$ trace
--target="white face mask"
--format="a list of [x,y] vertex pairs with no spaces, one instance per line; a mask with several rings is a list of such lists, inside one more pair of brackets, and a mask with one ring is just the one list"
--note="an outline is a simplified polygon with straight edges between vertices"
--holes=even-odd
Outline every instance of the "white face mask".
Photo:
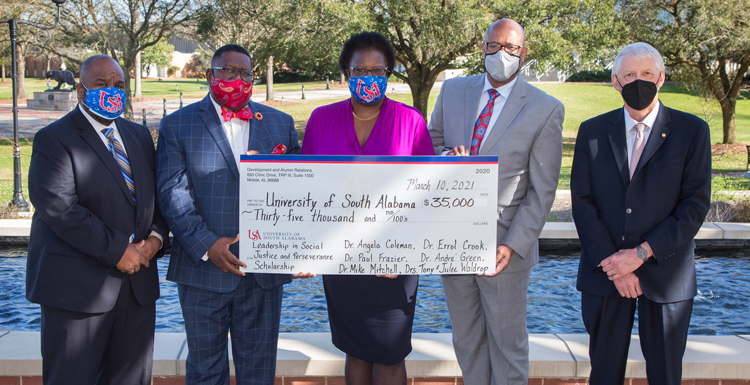
[[511,77],[519,70],[520,62],[520,57],[510,55],[502,49],[493,54],[485,54],[485,68],[487,73],[496,81],[501,82],[508,80]]

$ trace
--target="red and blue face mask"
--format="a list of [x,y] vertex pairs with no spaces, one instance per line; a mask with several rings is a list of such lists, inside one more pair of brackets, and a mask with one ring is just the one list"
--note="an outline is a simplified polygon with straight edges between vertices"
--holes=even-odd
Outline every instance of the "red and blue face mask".
[[82,84],[86,92],[84,102],[89,111],[107,120],[113,120],[121,116],[124,110],[124,105],[126,101],[126,93],[121,89],[114,87],[101,88],[89,90]]
[[356,100],[367,104],[374,103],[380,100],[384,97],[387,86],[387,78],[369,75],[365,76],[349,78],[349,88],[352,95]]

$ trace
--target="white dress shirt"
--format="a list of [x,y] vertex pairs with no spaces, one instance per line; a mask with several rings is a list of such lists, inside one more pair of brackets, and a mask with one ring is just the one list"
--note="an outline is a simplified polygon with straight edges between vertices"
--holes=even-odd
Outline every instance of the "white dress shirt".
[[[487,128],[486,132],[480,145],[479,150],[483,147],[488,137],[504,107],[512,91],[513,86],[516,82],[518,77],[516,77],[511,82],[494,89],[500,94],[496,97],[490,121]],[[479,117],[482,111],[489,101],[489,90],[493,88],[485,74],[484,87],[479,100],[476,116]]]
[[[488,136],[503,109],[517,79],[517,77],[510,82],[502,86],[495,88],[499,95],[496,97],[491,118],[479,148],[479,151],[485,143]],[[489,90],[493,88],[485,74],[484,82],[484,86],[478,102],[478,107],[476,115],[478,119],[489,100]],[[441,155],[445,155],[452,151],[452,149],[448,149],[443,151]],[[470,143],[467,151],[471,147]],[[472,122],[476,123],[476,119]],[[475,126],[471,128],[474,130]]]
[[[102,131],[107,128],[113,128],[114,137],[121,145],[123,151],[127,155],[127,151],[116,124],[114,120],[109,125],[105,126],[97,121],[79,104],[78,107],[103,142],[108,151],[110,150],[110,140],[106,137]],[[153,230],[149,235],[156,237],[160,242],[159,250],[163,245],[163,239],[161,235],[154,231]],[[134,240],[134,235],[131,235],[130,240],[131,244]]]
[[240,156],[246,153],[250,135],[249,130],[249,122],[235,117],[225,122],[222,114],[221,107],[211,96],[210,99],[215,108],[218,115],[234,156],[238,169],[240,169]]
[[635,121],[623,107],[625,119],[625,124],[627,147],[628,165],[629,165],[636,137],[635,125],[638,123],[642,123],[648,127],[644,131],[644,146],[648,141],[660,107],[660,103],[657,99],[657,103],[653,110],[640,122]]
[[[221,107],[212,97],[209,98],[215,108],[231,148],[238,168],[241,169],[240,160],[240,156],[246,153],[250,135],[249,130],[249,122],[235,117],[225,122],[222,114]],[[209,261],[208,253],[206,252],[202,258],[203,261]]]
[[88,121],[92,126],[97,133],[107,149],[110,150],[110,143],[109,139],[105,136],[102,130],[109,128],[113,128],[114,137],[122,146],[123,150],[127,157],[127,151],[123,142],[117,126],[113,120],[110,124],[106,126],[102,124],[97,121],[86,111],[85,111],[79,103],[78,107]]

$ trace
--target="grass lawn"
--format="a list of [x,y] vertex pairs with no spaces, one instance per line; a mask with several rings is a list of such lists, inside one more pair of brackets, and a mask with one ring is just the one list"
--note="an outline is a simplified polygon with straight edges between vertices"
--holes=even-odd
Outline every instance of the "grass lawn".
[[[613,109],[622,108],[622,99],[610,84],[564,83],[562,84],[539,84],[538,87],[562,102],[565,107],[565,120],[563,126],[564,145],[562,170],[559,185],[559,189],[569,189],[570,171],[577,129],[583,121]],[[701,101],[697,94],[680,85],[667,84],[659,91],[659,98],[665,106],[697,115],[709,123],[712,144],[721,143],[723,135],[721,110],[715,100],[706,106],[708,114],[705,114]],[[738,142],[750,144],[750,93],[744,92],[736,107],[736,136]],[[713,155],[714,173],[732,173],[744,171],[747,160],[746,152],[739,154]],[[714,176],[712,190],[748,190],[748,180],[740,177]]]
[[[609,84],[566,83],[568,84],[539,84],[538,87],[562,102],[566,108],[563,129],[564,142],[562,167],[559,185],[559,189],[570,189],[570,172],[577,129],[583,121],[608,111],[622,107],[622,98]],[[717,105],[711,105],[712,115],[706,116],[698,96],[682,86],[667,84],[660,90],[660,99],[666,106],[691,113],[708,120],[711,131],[712,144],[720,143],[722,139],[722,123],[721,112]],[[302,139],[306,123],[312,111],[316,107],[338,101],[338,98],[329,100],[311,100],[283,102],[272,102],[272,106],[288,113],[294,117],[296,126]],[[744,99],[738,100],[736,114],[736,135],[739,142],[750,144],[750,93],[743,93]],[[735,154],[713,155],[714,173],[729,173],[744,172],[747,159],[746,153]],[[727,176],[715,176],[713,190],[748,190],[748,182],[746,178]],[[412,106],[411,94],[396,94],[389,97]],[[431,93],[428,105],[428,114],[432,113],[439,91],[435,90]]]
[[[10,202],[13,196],[14,181],[13,166],[13,148],[12,139],[0,139],[0,211]],[[23,192],[24,198],[28,201],[28,174],[29,162],[31,157],[32,147],[29,141],[25,140],[21,140],[20,153],[22,182],[23,184]]]
[[[622,101],[618,93],[608,84],[541,84],[537,86],[558,99],[565,105],[566,113],[563,129],[564,143],[562,168],[559,189],[569,189],[570,171],[576,132],[581,122],[592,117],[622,106]],[[704,112],[699,97],[682,86],[667,84],[660,90],[660,99],[667,106],[694,114],[709,121],[712,143],[720,143],[722,138],[722,125],[721,112],[717,105],[711,103],[708,116]],[[713,159],[714,174],[712,186],[712,190],[748,190],[748,179],[725,174],[744,172],[748,156],[744,152],[736,154],[714,154]],[[199,88],[206,85],[205,81],[181,79],[166,79],[162,81],[148,79],[143,82],[143,98],[176,99],[182,90],[184,97],[203,97],[207,91]],[[276,101],[267,103],[293,116],[301,139],[308,119],[314,108],[335,102],[341,99]],[[13,185],[12,158],[13,147],[9,140],[0,140],[0,206],[11,200]],[[745,92],[742,99],[738,100],[736,112],[736,134],[738,142],[750,144],[750,93]],[[28,198],[27,174],[31,151],[30,143],[26,142],[21,145],[21,161],[24,184],[24,195]],[[302,83],[274,84],[274,90],[278,92],[299,90]],[[46,90],[46,81],[27,79],[27,90]],[[10,98],[10,82],[0,83],[0,98]],[[392,99],[412,105],[411,94],[394,94]],[[325,82],[304,83],[306,90],[325,89]],[[438,94],[437,89],[431,93],[428,105],[431,114]],[[256,85],[254,91],[257,95],[265,93],[265,85]],[[332,87],[344,87],[335,83]]]

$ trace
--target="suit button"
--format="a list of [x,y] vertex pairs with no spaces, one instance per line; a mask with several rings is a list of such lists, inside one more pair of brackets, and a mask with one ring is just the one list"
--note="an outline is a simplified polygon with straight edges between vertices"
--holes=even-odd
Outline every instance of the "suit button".
[[627,214],[630,214],[632,212],[631,208],[627,208],[626,211]]
[[625,240],[625,236],[623,236],[620,238],[624,241]]

